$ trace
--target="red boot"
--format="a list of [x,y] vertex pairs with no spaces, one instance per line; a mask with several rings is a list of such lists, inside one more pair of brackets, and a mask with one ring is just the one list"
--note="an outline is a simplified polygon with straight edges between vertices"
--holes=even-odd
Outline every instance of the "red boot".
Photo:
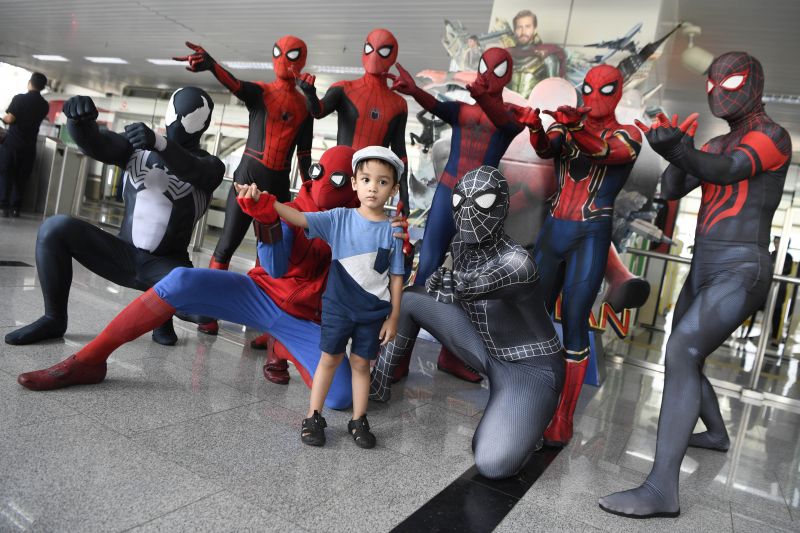
[[605,273],[605,278],[608,284],[603,300],[611,305],[615,312],[620,312],[625,309],[633,309],[638,308],[645,304],[650,294],[650,285],[648,281],[631,273],[622,262],[613,244],[609,246],[609,251]]
[[566,364],[566,376],[564,386],[561,393],[560,400],[555,413],[543,436],[545,445],[563,447],[567,445],[573,436],[573,416],[583,383],[589,359],[587,356],[580,363],[567,359]]
[[409,375],[409,371],[411,355],[410,354],[406,356],[401,358],[399,364],[395,368],[392,374],[391,383],[394,384],[398,382]]
[[283,385],[288,383],[290,379],[287,360],[284,358],[279,358],[275,352],[275,345],[277,341],[272,344],[272,349],[267,349],[267,355],[263,370],[265,378],[270,382]]
[[483,377],[476,371],[467,365],[443,346],[442,345],[437,362],[437,369],[450,374],[464,381],[475,383],[482,381]]
[[[280,360],[292,362],[307,387],[311,388],[313,381],[312,377],[306,368],[302,366],[281,342],[276,339],[273,344],[273,352],[275,357]],[[269,379],[266,375],[266,364],[265,367],[265,377]]]
[[255,350],[266,350],[270,351],[270,349],[273,339],[271,335],[267,333],[265,333],[253,339],[250,343],[250,347]]
[[76,385],[87,385],[100,383],[104,380],[107,370],[107,365],[105,361],[98,364],[90,364],[76,360],[75,354],[68,358],[46,369],[25,373],[18,376],[18,383],[28,389],[36,391],[53,390]]
[[[197,330],[208,335],[218,335],[219,327],[218,321],[214,320],[209,322],[197,325]],[[229,268],[229,263],[223,263],[219,262],[212,256],[210,260],[208,268],[227,271]]]

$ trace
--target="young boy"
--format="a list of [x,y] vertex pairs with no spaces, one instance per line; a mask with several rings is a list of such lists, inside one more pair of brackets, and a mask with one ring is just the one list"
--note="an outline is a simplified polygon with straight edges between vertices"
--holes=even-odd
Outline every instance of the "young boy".
[[[352,209],[340,208],[314,213],[303,213],[276,201],[274,197],[258,190],[255,185],[236,187],[240,197],[252,198],[257,202],[272,203],[277,214],[290,224],[305,228],[309,238],[319,237],[329,243],[332,251],[332,262],[322,303],[321,340],[321,358],[313,379],[308,417],[302,422],[301,441],[313,446],[324,446],[326,421],[320,414],[336,369],[343,359],[348,340],[352,339],[349,361],[352,371],[353,417],[347,426],[358,447],[373,448],[376,441],[370,430],[366,415],[370,382],[370,360],[377,357],[380,343],[385,345],[395,337],[402,291],[404,264],[401,240],[394,238],[391,223],[384,211],[384,204],[397,192],[405,164],[387,147],[369,146],[356,152],[353,157],[354,176],[350,182],[360,201],[360,207]],[[343,179],[341,186],[348,186]]]

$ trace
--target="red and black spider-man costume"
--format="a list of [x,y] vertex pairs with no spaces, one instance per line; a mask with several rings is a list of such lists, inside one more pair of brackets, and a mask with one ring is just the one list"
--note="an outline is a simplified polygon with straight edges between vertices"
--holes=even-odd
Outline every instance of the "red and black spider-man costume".
[[[670,163],[662,176],[662,194],[668,199],[679,199],[700,185],[703,195],[698,218],[692,264],[674,310],[672,331],[667,344],[665,381],[658,427],[656,452],[652,470],[641,487],[600,498],[600,507],[614,514],[639,518],[678,515],[680,511],[678,490],[680,466],[688,445],[724,451],[729,448],[729,439],[712,386],[702,372],[705,358],[720,346],[765,300],[771,281],[772,263],[768,248],[772,218],[781,198],[785,178],[791,159],[791,141],[788,133],[765,114],[762,102],[764,79],[761,64],[746,52],[730,52],[717,57],[710,66],[707,83],[708,99],[712,114],[729,122],[730,132],[711,140],[699,150],[694,148],[690,118],[678,128],[676,116],[671,123],[664,115],[651,129],[641,125],[651,146]],[[691,435],[699,416],[708,431]]]
[[[436,189],[426,221],[415,285],[423,287],[427,279],[441,264],[456,230],[452,215],[452,192],[455,185],[467,172],[485,165],[496,167],[511,142],[524,127],[510,118],[512,109],[518,107],[502,102],[502,89],[511,79],[513,63],[508,52],[500,48],[490,48],[480,58],[477,81],[468,87],[477,104],[450,101],[446,102],[440,101],[417,86],[412,76],[398,64],[398,75],[394,77],[393,90],[412,96],[423,108],[452,126],[452,133],[449,157]],[[480,381],[480,375],[464,367],[463,363],[443,348],[436,366],[467,381]],[[405,358],[397,368],[395,377],[398,378],[408,373],[409,358]]]
[[557,189],[548,215],[539,234],[534,255],[542,277],[541,287],[551,291],[545,298],[548,310],[552,310],[559,293],[562,293],[562,326],[568,365],[565,383],[557,411],[544,436],[547,443],[564,446],[572,437],[572,418],[588,364],[589,348],[589,314],[603,279],[611,243],[613,206],[617,195],[627,180],[641,147],[641,133],[632,125],[619,124],[615,117],[615,109],[621,97],[623,78],[618,69],[607,65],[593,67],[587,74],[582,87],[584,107],[576,109],[565,105],[554,112],[545,111],[557,120],[546,133],[542,128],[538,110],[526,109],[518,114],[518,119],[530,128],[531,143],[540,157],[554,159],[557,183]]
[[[396,39],[390,31],[383,29],[375,29],[369,33],[364,44],[362,58],[365,74],[356,80],[335,82],[328,90],[321,100],[317,97],[314,85],[315,76],[308,74],[300,75],[297,83],[306,96],[308,109],[314,118],[320,119],[335,111],[338,115],[337,144],[350,146],[357,150],[370,145],[378,145],[391,148],[408,168],[405,143],[405,131],[408,110],[406,100],[387,88],[386,74],[397,58],[399,47]],[[408,214],[408,197],[407,172],[400,178],[400,197],[404,207],[404,214]]]
[[[259,189],[271,192],[281,201],[289,201],[291,158],[296,147],[299,168],[305,181],[311,161],[310,153],[313,130],[313,119],[308,113],[303,96],[296,91],[295,82],[306,62],[307,48],[302,40],[293,36],[283,36],[273,46],[273,66],[277,79],[271,83],[240,81],[216,62],[202,47],[191,43],[186,43],[195,53],[174,59],[190,63],[187,69],[194,72],[211,71],[217,80],[245,104],[249,112],[249,130],[243,157],[234,174],[234,182],[242,184],[256,183]],[[227,201],[224,227],[209,264],[210,268],[227,270],[231,258],[243,239],[251,220],[237,205],[235,191],[231,188]],[[218,328],[216,321],[198,327],[202,331],[216,335]]]

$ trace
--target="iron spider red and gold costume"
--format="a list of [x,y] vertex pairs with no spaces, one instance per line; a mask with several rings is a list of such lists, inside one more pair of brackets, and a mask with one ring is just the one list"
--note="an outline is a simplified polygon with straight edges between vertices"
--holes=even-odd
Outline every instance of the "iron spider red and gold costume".
[[[557,411],[543,438],[551,444],[565,445],[572,437],[572,418],[588,364],[589,348],[589,314],[603,279],[611,243],[613,206],[617,195],[627,180],[641,147],[641,134],[635,126],[617,123],[614,112],[622,93],[623,78],[618,69],[607,65],[593,67],[587,74],[582,87],[584,107],[577,109],[564,105],[554,112],[546,111],[557,121],[547,132],[543,131],[538,110],[527,109],[519,114],[519,120],[531,129],[531,143],[540,157],[554,159],[558,189],[538,238],[534,255],[542,277],[542,287],[552,288],[546,299],[548,310],[552,310],[559,293],[562,293],[562,327],[568,363],[566,379]],[[558,282],[563,272],[563,283]]]
[[[298,85],[305,94],[309,111],[314,118],[323,118],[336,110],[338,117],[337,144],[350,146],[356,150],[371,145],[378,145],[391,148],[403,161],[407,169],[405,134],[408,110],[406,100],[392,91],[386,85],[386,74],[397,58],[399,47],[396,39],[390,31],[383,29],[374,29],[367,37],[363,47],[362,63],[366,72],[363,76],[355,80],[335,82],[328,90],[321,100],[317,97],[314,85],[315,76],[306,73],[298,78]],[[408,214],[408,194],[407,179],[405,171],[400,181],[400,198],[404,206],[404,214]]]
[[[307,48],[302,40],[293,36],[284,36],[274,44],[272,54],[276,80],[269,83],[240,81],[221,66],[200,46],[187,42],[187,46],[194,50],[193,54],[173,59],[189,62],[187,69],[194,72],[211,71],[217,80],[245,104],[249,112],[249,130],[243,157],[234,174],[234,182],[241,184],[256,183],[260,190],[269,191],[281,201],[289,201],[291,158],[296,147],[299,168],[305,181],[308,177],[307,172],[311,162],[310,153],[313,130],[313,119],[308,113],[303,96],[296,91],[295,82],[306,62]],[[232,187],[227,200],[224,227],[209,264],[210,268],[227,270],[231,258],[246,234],[251,218],[241,210],[236,201],[235,191]],[[215,335],[219,329],[216,321],[197,327],[204,332]]]

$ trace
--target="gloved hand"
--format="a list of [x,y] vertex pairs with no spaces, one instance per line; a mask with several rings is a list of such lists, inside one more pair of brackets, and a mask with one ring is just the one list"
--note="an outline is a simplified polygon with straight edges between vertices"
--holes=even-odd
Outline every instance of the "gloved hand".
[[68,119],[78,121],[95,121],[98,117],[98,112],[92,99],[87,96],[73,96],[66,101],[61,110]]
[[577,108],[570,106],[564,105],[558,107],[556,111],[545,110],[544,112],[554,118],[555,122],[562,124],[570,128],[579,126],[582,122],[586,114],[591,111],[591,107],[581,107]]
[[191,48],[195,53],[185,56],[178,56],[172,58],[176,61],[188,62],[190,64],[185,69],[194,72],[198,72],[212,70],[216,62],[204,48],[199,45],[186,41],[185,43],[187,47]]
[[425,287],[427,292],[435,297],[436,300],[443,303],[454,303],[454,284],[451,270],[444,267],[439,267],[426,281]]
[[132,146],[136,149],[145,150],[151,150],[155,149],[160,151],[166,148],[166,138],[157,134],[151,129],[143,123],[139,122],[125,126],[124,135]]
[[275,209],[274,204],[276,200],[275,196],[265,191],[259,191],[255,183],[248,185],[233,184],[237,193],[237,201],[242,211],[250,216],[262,224],[267,225],[275,224],[279,221],[279,217]]
[[531,130],[537,131],[541,131],[543,128],[542,122],[540,116],[540,110],[537,108],[523,107],[518,108],[513,108],[518,122]]
[[693,137],[698,125],[697,121],[698,113],[692,113],[678,126],[678,115],[673,115],[672,120],[660,112],[653,123],[649,127],[637,120],[633,122],[644,132],[648,142],[654,151],[669,161],[679,158],[682,150],[688,147],[693,147]]
[[386,77],[392,81],[391,90],[408,95],[412,95],[418,88],[411,74],[398,63],[396,65],[396,68],[399,74],[395,75],[390,73],[386,73]]
[[315,81],[316,77],[314,75],[307,73],[303,73],[295,79],[296,84],[305,95],[310,96],[316,96],[316,92]]

